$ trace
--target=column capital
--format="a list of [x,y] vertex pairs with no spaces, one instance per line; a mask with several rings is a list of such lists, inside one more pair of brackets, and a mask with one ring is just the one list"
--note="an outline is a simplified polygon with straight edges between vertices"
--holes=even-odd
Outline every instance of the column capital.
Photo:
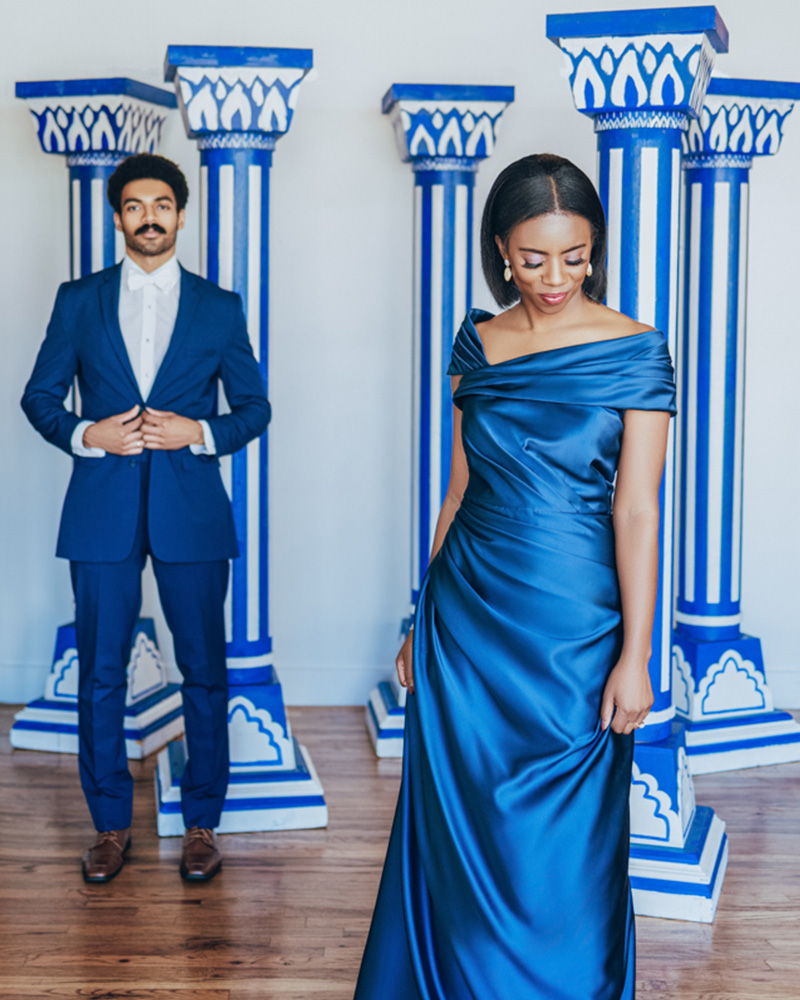
[[383,114],[391,114],[401,160],[412,164],[414,170],[477,170],[480,161],[492,155],[502,114],[514,98],[514,87],[508,86],[436,85],[428,84],[393,84],[385,94],[382,103]]
[[290,129],[300,85],[313,67],[313,51],[309,49],[215,46],[168,46],[165,62],[165,81],[174,83],[187,134],[190,138],[199,139],[218,147],[231,145],[235,148],[267,148]]
[[783,135],[783,126],[800,95],[800,83],[722,77],[711,79],[699,119],[692,122],[684,139],[684,165],[687,169],[704,166],[729,166],[750,167],[754,156],[774,155],[778,152]]
[[618,128],[647,127],[686,127],[687,120],[700,114],[716,53],[728,51],[728,32],[715,6],[690,7],[548,15],[546,27],[547,37],[564,51],[570,85],[577,110],[591,116],[604,116],[597,122]]
[[168,91],[126,78],[89,79],[16,82],[16,97],[26,100],[34,119],[41,147],[44,152],[65,155],[72,161],[87,165],[110,165],[135,152],[153,152],[159,144],[162,126],[169,110],[176,107],[174,95]]

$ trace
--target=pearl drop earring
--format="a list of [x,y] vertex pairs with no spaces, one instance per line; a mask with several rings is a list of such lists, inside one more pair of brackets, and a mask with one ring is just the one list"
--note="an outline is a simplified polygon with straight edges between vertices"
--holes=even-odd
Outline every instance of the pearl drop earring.
[[512,272],[510,266],[510,259],[504,259],[505,268],[504,271],[504,279],[506,282],[510,282],[512,278]]

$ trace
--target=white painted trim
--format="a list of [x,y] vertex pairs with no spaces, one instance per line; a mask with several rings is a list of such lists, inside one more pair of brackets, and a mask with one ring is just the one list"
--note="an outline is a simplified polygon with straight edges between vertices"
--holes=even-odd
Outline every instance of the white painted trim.
[[420,439],[421,429],[421,294],[422,276],[421,272],[422,252],[422,187],[414,186],[413,277],[412,365],[412,456],[411,479],[411,591],[419,589],[421,580],[419,551],[421,526],[420,517],[420,492],[421,484],[420,467],[421,445]]
[[81,199],[80,180],[74,178],[71,183],[72,236],[72,279],[77,280],[81,274],[80,268],[81,246]]
[[104,269],[103,236],[105,205],[105,190],[102,178],[91,178],[91,261],[92,273]]
[[618,148],[611,148],[609,153],[607,250],[607,288],[606,301],[609,308],[619,311],[621,298],[621,277],[620,268],[621,262],[622,228],[623,150]]
[[246,566],[247,588],[247,641],[259,640],[261,627],[260,618],[260,546],[261,542],[260,527],[260,457],[261,441],[259,437],[249,442],[246,448],[246,477],[247,497],[246,501],[247,561]]
[[[659,151],[656,147],[642,147],[640,156],[639,251],[637,297],[637,318],[640,322],[655,326],[657,266]],[[668,337],[670,331],[664,331]]]
[[742,617],[741,613],[724,616],[704,615],[688,614],[679,611],[675,613],[675,622],[690,625],[710,627],[726,627],[740,624]]
[[248,168],[248,190],[247,275],[247,324],[251,343],[256,360],[260,361],[261,355],[260,304],[261,282],[261,251],[262,167],[251,164]]
[[270,651],[269,653],[246,657],[227,657],[227,663],[228,669],[253,669],[271,665],[273,661],[273,655]]
[[740,601],[741,573],[742,517],[745,371],[748,240],[749,188],[747,182],[741,184],[740,193],[739,258],[737,320],[737,355],[735,401],[735,431],[733,467],[733,504],[731,538],[731,601]]
[[430,402],[429,453],[430,457],[429,478],[430,489],[429,528],[429,537],[432,544],[442,501],[441,464],[441,429],[442,407],[441,384],[442,352],[442,310],[444,215],[444,187],[436,183],[431,190],[430,317]]
[[199,201],[199,240],[200,244],[199,273],[202,277],[207,278],[208,272],[208,169],[207,165],[201,165],[199,176],[199,186],[200,190]]
[[696,182],[692,187],[690,235],[689,308],[688,380],[686,424],[686,491],[684,588],[685,599],[692,603],[695,598],[696,546],[696,481],[698,416],[697,411],[699,333],[699,297],[702,219],[702,185]]
[[219,169],[218,177],[219,181],[219,233],[218,246],[219,278],[218,283],[220,287],[229,291],[233,290],[233,259],[234,237],[234,166],[230,164],[222,164]]

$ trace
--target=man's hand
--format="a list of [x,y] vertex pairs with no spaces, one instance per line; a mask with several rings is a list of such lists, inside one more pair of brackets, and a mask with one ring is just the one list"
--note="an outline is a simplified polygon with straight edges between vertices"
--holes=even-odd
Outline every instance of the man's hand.
[[140,408],[137,403],[129,411],[100,420],[87,427],[83,435],[83,444],[88,448],[100,448],[107,452],[118,455],[137,455],[143,451],[144,445],[142,427],[144,418],[139,413]]
[[172,412],[160,411],[147,407],[144,412],[142,429],[144,447],[155,450],[177,450],[193,444],[198,445],[204,444],[202,425],[196,420],[178,415]]

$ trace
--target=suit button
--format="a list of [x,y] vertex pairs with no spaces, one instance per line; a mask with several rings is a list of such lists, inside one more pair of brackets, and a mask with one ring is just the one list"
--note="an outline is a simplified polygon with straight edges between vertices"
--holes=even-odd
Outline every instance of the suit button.
[[132,468],[133,467],[137,466],[137,459],[133,458],[129,460],[129,464]]

